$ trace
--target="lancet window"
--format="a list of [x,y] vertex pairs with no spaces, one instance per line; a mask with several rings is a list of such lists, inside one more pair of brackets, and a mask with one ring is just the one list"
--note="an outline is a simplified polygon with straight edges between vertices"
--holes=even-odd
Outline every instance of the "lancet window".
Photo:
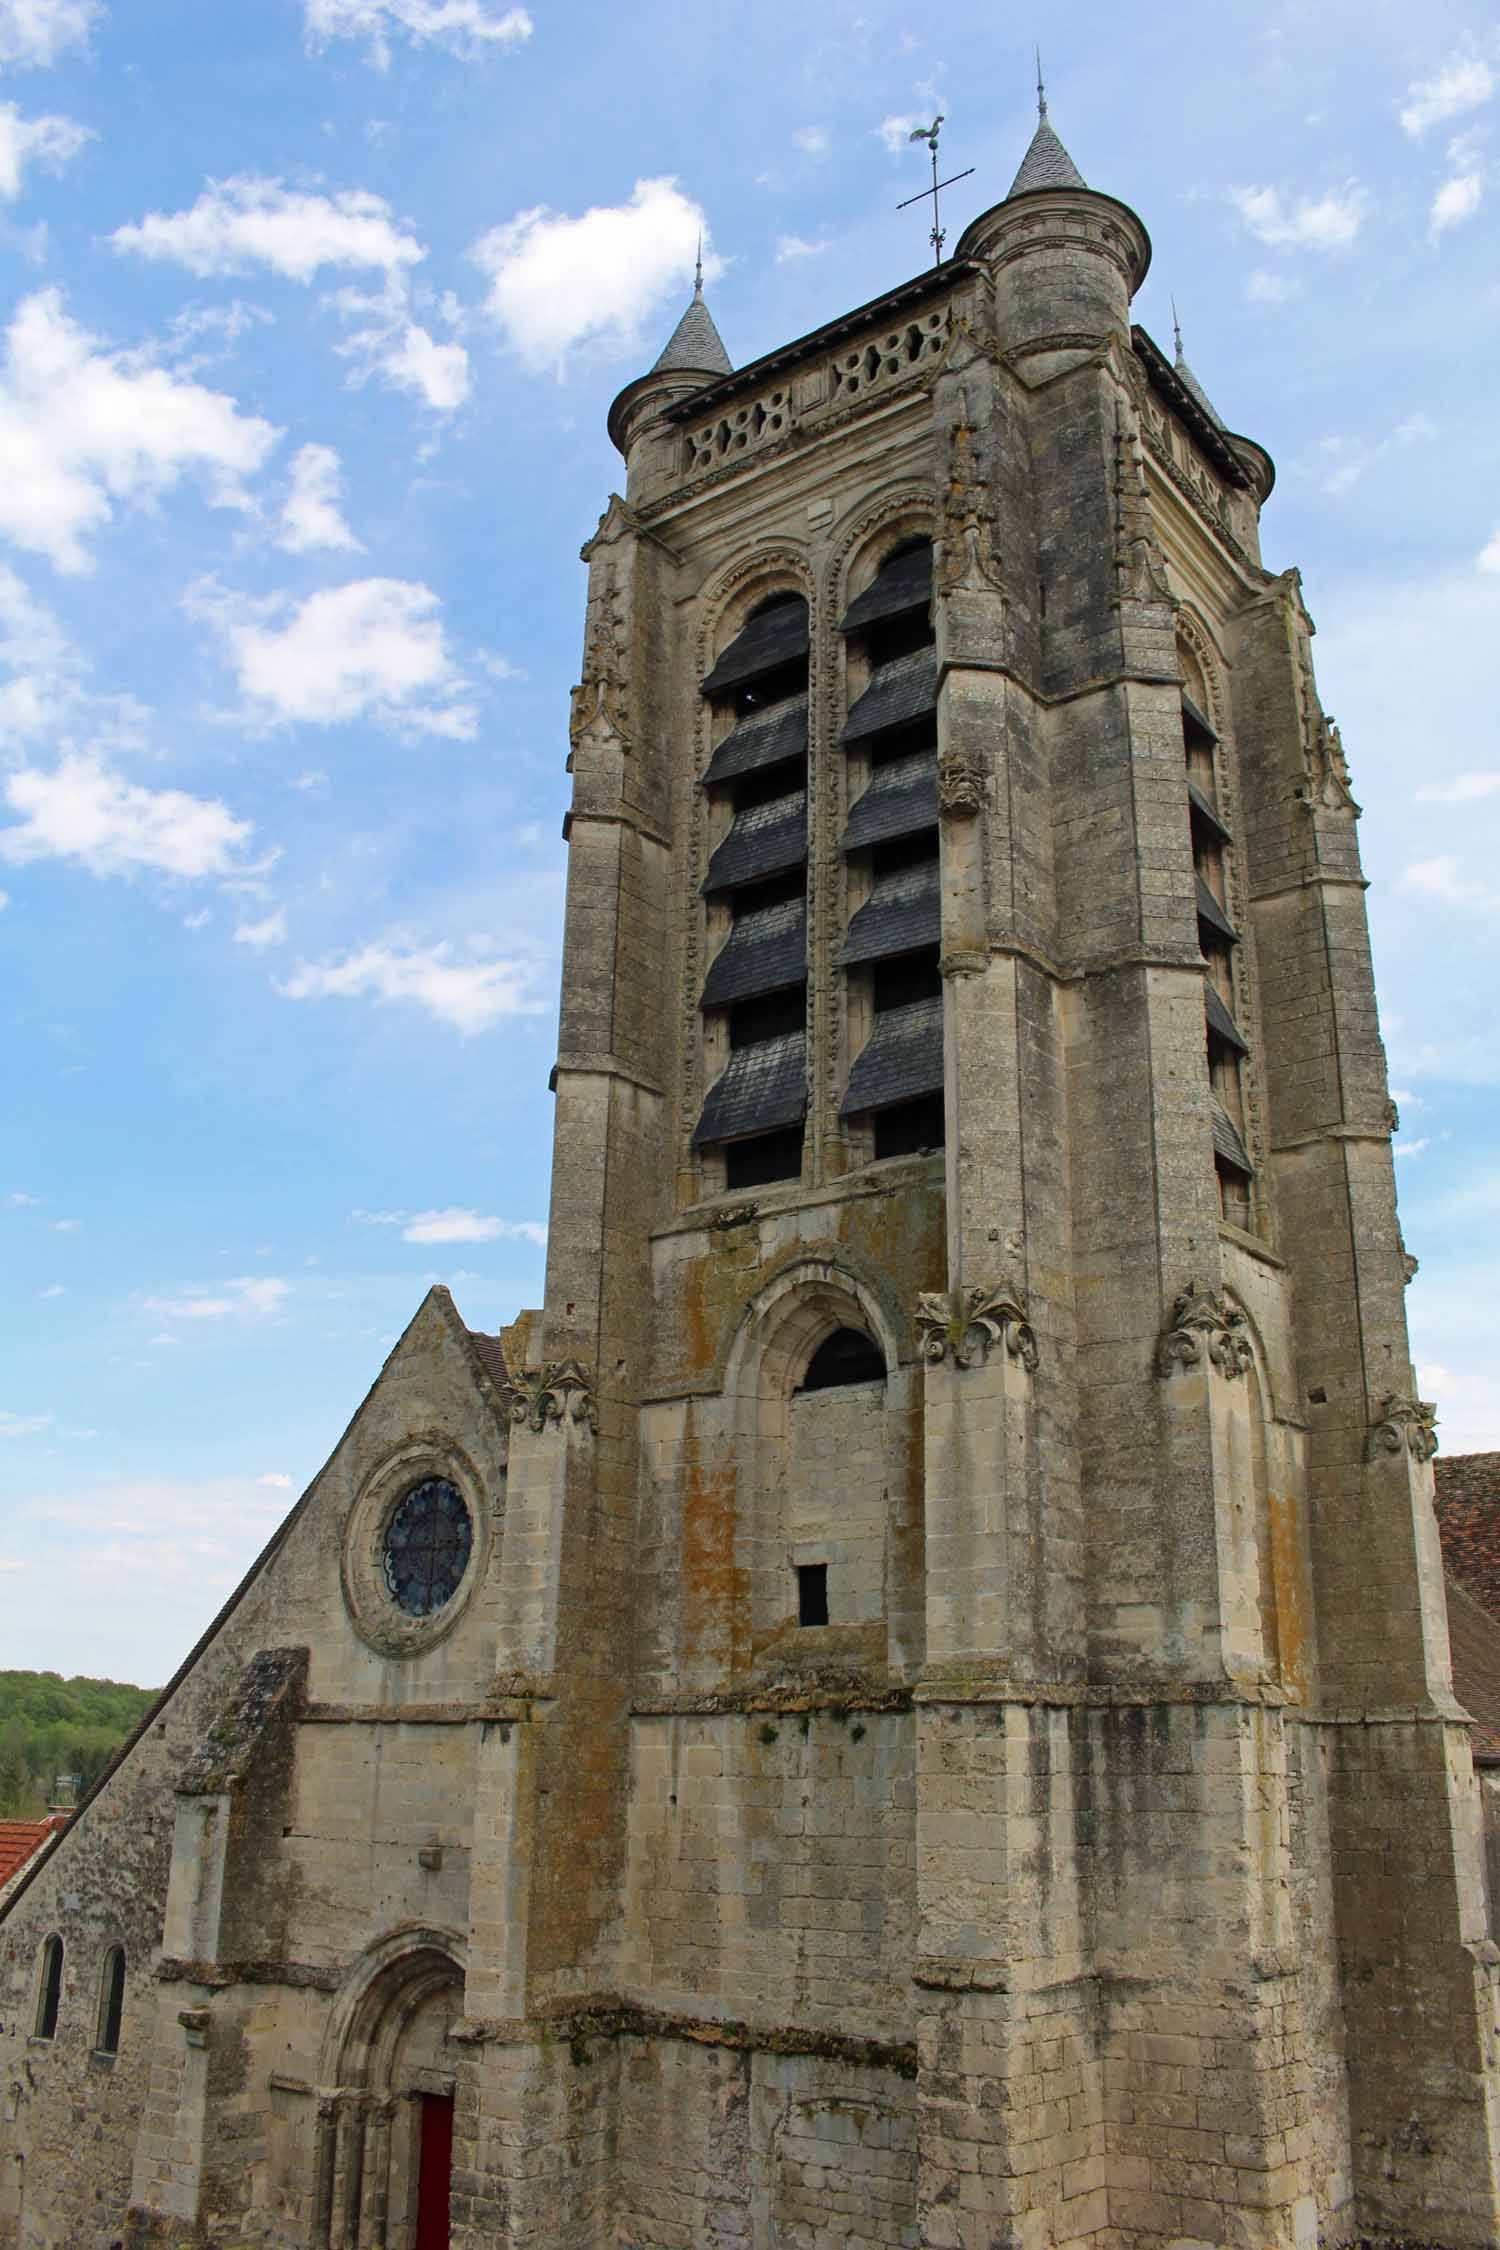
[[55,2038],[59,2018],[64,1960],[63,1939],[55,1933],[48,1936],[42,1948],[35,2023],[35,2036],[45,2039]]
[[703,885],[711,959],[701,998],[707,1094],[694,1137],[696,1147],[720,1150],[729,1188],[799,1177],[807,1099],[807,875],[808,609],[803,596],[777,594],[755,611],[701,684],[715,714],[715,748],[702,780],[717,841]]
[[851,1068],[841,1110],[854,1135],[867,1137],[875,1159],[941,1147],[944,1141],[935,635],[932,620],[932,547],[926,539],[907,542],[887,557],[871,585],[852,602],[839,623],[848,648],[851,696],[841,740],[849,763],[850,814],[840,845],[848,863],[850,915],[839,960],[846,974]]
[[1228,855],[1234,841],[1224,815],[1218,785],[1217,732],[1207,712],[1207,692],[1194,659],[1183,654],[1182,718],[1200,950],[1207,966],[1205,997],[1207,1064],[1210,1079],[1214,1160],[1221,1217],[1243,1228],[1251,1228],[1253,1171],[1245,1140],[1244,1067],[1250,1048],[1234,1016],[1234,953],[1241,939],[1229,912]]
[[107,1951],[101,1970],[95,2044],[96,2052],[114,2055],[119,2050],[121,2034],[126,1964],[124,1950],[116,1944]]

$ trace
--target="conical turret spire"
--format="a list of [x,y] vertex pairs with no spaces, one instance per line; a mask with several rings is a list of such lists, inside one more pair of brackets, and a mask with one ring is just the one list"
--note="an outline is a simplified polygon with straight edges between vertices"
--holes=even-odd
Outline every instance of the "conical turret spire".
[[1042,188],[1084,188],[1086,184],[1049,121],[1040,57],[1038,52],[1038,126],[1006,199]]
[[1174,349],[1174,371],[1180,381],[1216,428],[1224,430],[1226,426],[1186,360],[1183,347],[1182,331],[1174,298],[1170,300],[1173,317]]
[[650,372],[688,371],[725,375],[733,372],[733,364],[720,337],[703,295],[702,239],[700,234],[693,298]]

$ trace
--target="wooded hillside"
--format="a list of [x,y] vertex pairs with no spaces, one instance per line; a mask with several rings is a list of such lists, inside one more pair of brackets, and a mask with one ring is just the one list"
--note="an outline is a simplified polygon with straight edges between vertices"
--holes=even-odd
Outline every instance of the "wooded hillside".
[[75,1796],[82,1796],[135,1727],[158,1691],[82,1676],[67,1679],[50,1672],[0,1671],[0,1817],[31,1816],[58,1802],[58,1776],[76,1776]]

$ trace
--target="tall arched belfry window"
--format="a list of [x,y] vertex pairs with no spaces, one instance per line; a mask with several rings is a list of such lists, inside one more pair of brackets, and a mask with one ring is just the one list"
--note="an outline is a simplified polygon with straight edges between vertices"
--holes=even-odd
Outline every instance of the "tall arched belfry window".
[[1235,1018],[1234,957],[1240,938],[1229,911],[1228,856],[1234,841],[1223,811],[1218,779],[1217,732],[1209,715],[1209,697],[1202,670],[1189,650],[1178,650],[1183,679],[1182,716],[1200,948],[1206,964],[1205,997],[1207,1063],[1210,1078],[1214,1161],[1221,1217],[1247,1230],[1251,1227],[1253,1169],[1246,1146],[1243,1070],[1250,1048]]
[[853,698],[841,735],[850,767],[850,816],[840,844],[849,868],[850,919],[840,958],[846,973],[852,1067],[841,1110],[855,1130],[869,1133],[875,1159],[944,1146],[937,753],[936,654],[932,613],[932,546],[926,538],[905,543],[886,558],[870,586],[851,603],[839,624],[848,645]]
[[776,595],[755,611],[701,684],[723,730],[702,780],[718,839],[703,887],[712,955],[701,999],[706,1077],[711,1080],[694,1138],[696,1147],[721,1150],[729,1188],[799,1177],[807,1101],[807,859],[808,611],[805,598],[792,593]]

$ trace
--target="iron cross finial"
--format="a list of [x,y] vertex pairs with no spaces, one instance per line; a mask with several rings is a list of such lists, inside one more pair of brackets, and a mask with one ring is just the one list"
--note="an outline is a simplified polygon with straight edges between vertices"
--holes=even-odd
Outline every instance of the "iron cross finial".
[[904,200],[897,208],[903,209],[930,196],[933,208],[933,223],[929,238],[933,246],[935,266],[942,264],[942,249],[947,233],[940,227],[938,199],[940,189],[951,185],[972,174],[973,166],[943,182],[938,181],[938,144],[940,130],[944,122],[944,113],[939,113],[930,126],[912,129],[909,133],[909,142],[923,141],[929,148],[932,166],[932,184],[917,195]]

